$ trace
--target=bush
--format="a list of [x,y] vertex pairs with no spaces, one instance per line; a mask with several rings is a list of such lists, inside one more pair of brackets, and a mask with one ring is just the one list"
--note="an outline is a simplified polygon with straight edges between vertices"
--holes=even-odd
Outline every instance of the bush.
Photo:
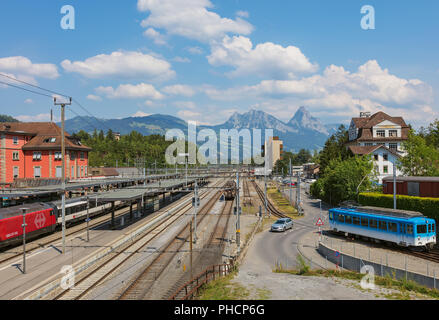
[[[416,211],[420,212],[426,216],[434,219],[439,220],[439,198],[413,197],[414,196],[397,195],[397,209],[407,210],[412,211]],[[359,198],[360,204],[370,206],[390,208],[393,208],[393,195],[388,194],[370,193],[360,193]]]

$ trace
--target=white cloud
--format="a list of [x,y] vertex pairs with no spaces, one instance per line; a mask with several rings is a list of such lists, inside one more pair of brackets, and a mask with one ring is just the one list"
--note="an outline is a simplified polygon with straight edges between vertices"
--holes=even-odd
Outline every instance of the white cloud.
[[40,64],[34,63],[29,59],[25,57],[21,56],[14,56],[10,57],[0,58],[0,71],[5,72],[10,72],[14,74],[18,79],[23,80],[25,79],[19,77],[28,77],[29,81],[30,80],[36,81],[32,77],[38,77],[50,79],[55,79],[59,77],[59,74],[56,65],[52,64]]
[[[44,114],[30,115],[25,115],[13,116],[18,120],[24,122],[46,122],[50,121],[50,113],[42,113]],[[53,121],[57,122],[60,121],[60,118],[54,115],[54,117]]]
[[159,32],[152,28],[148,28],[148,29],[144,31],[143,35],[153,40],[155,44],[160,45],[164,45],[167,43],[164,36]]
[[25,100],[24,103],[27,104],[32,104],[33,102],[33,100],[29,98]]
[[163,88],[162,87],[162,91],[168,94],[173,95],[178,95],[182,96],[191,97],[195,94],[195,90],[191,87],[187,85],[184,85],[178,84],[176,85],[167,86]]
[[241,11],[237,11],[236,14],[238,16],[244,18],[249,18],[249,13],[246,11],[239,10]]
[[94,101],[102,101],[102,98],[99,96],[91,94],[89,94],[88,96],[87,94],[87,99]]
[[243,36],[235,36],[231,37],[227,36],[221,42],[217,42],[212,45],[212,50],[211,54],[208,58],[209,63],[214,66],[230,66],[235,69],[227,74],[233,77],[242,76],[255,75],[259,77],[280,78],[292,78],[298,73],[302,73],[315,72],[318,68],[317,64],[312,64],[299,48],[292,46],[285,47],[269,42],[259,44],[254,47],[250,39]]
[[188,58],[186,57],[182,57],[178,56],[172,59],[172,60],[176,62],[183,63],[189,63],[192,61]]
[[197,46],[195,47],[188,47],[186,50],[192,54],[196,55],[200,55],[204,53],[203,49]]
[[221,39],[226,33],[242,34],[247,35],[251,33],[254,27],[251,24],[239,17],[235,19],[224,18],[209,9],[213,8],[213,4],[208,0],[138,0],[137,7],[140,12],[149,12],[149,16],[141,22],[142,27],[147,28],[152,27],[166,30],[166,34],[177,35],[204,42],[208,42],[214,39]]
[[112,87],[105,87],[101,86],[95,89],[96,92],[101,95],[105,95],[106,97],[111,99],[122,98],[145,98],[152,99],[156,100],[164,98],[164,95],[157,91],[154,86],[150,84],[141,83],[136,85],[128,84],[124,84],[120,85],[115,89]]
[[296,97],[309,104],[343,108],[347,106],[364,103],[371,104],[385,104],[409,107],[415,105],[427,105],[433,102],[433,92],[431,86],[417,79],[403,79],[389,73],[388,69],[382,69],[375,60],[370,60],[358,68],[357,72],[352,73],[339,66],[332,65],[326,68],[322,75],[315,75],[297,80],[265,80],[256,85],[231,88],[226,90],[220,90],[210,87],[204,88],[204,92],[214,100],[238,100],[244,97],[262,97],[275,98]]
[[149,54],[145,54],[140,52],[131,52],[117,51],[110,54],[102,54],[88,58],[84,61],[76,61],[64,60],[61,64],[64,69],[68,72],[76,72],[88,78],[96,78],[117,77],[128,78],[145,77],[150,79],[165,80],[175,77],[175,73],[171,68],[170,63],[162,59]]
[[152,114],[149,114],[139,110],[140,111],[137,111],[134,115],[133,113],[132,117],[145,117],[150,115]]
[[196,104],[194,102],[190,101],[178,101],[173,103],[177,108],[184,109],[190,109],[192,110],[196,108]]

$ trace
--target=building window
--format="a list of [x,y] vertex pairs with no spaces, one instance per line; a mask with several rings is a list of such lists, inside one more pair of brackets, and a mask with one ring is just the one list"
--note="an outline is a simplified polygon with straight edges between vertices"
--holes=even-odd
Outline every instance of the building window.
[[383,166],[383,173],[387,174],[388,172],[388,166]]
[[365,143],[364,146],[373,146],[373,143]]
[[18,161],[19,159],[19,153],[18,151],[14,151],[12,154],[13,161]]
[[50,138],[48,138],[43,141],[45,143],[52,143],[56,142],[56,138],[52,137]]
[[38,161],[41,160],[42,155],[41,152],[33,152],[33,159],[34,161]]
[[62,160],[62,152],[55,152],[55,160]]
[[80,159],[83,160],[84,160],[84,152],[81,152],[80,155]]
[[385,137],[385,130],[377,130],[376,133],[377,137]]
[[72,166],[71,169],[71,178],[74,178],[74,166]]
[[41,176],[41,167],[37,166],[35,166],[34,169],[34,178],[40,178]]
[[83,177],[83,166],[79,167],[81,168],[80,171],[81,169],[80,177]]
[[62,166],[57,166],[56,169],[56,177],[58,178],[62,177]]
[[87,176],[87,166],[85,166],[84,169],[84,174],[86,178]]
[[14,179],[19,177],[19,167],[15,166],[14,168],[13,166],[13,177]]
[[395,151],[399,150],[398,149],[398,144],[396,143],[389,143],[389,149]]
[[70,160],[74,161],[75,159],[75,152],[70,152]]
[[389,130],[389,137],[397,137],[398,135],[398,131],[396,130]]
[[374,160],[377,161],[378,161],[378,154],[374,154]]
[[13,138],[13,143],[14,145],[18,145],[18,138],[19,137],[15,136]]
[[383,159],[384,161],[388,161],[388,154],[383,154]]

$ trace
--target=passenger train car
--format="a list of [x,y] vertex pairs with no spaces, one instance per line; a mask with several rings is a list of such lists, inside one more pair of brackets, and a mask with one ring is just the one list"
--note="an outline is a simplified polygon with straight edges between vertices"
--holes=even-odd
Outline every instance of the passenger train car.
[[[32,203],[4,208],[0,208],[0,248],[20,243],[23,239],[23,230],[22,225],[23,221],[22,208],[27,208],[25,219],[26,219],[26,239],[30,240],[41,235],[51,233],[55,231],[56,227],[62,223],[62,206],[61,201],[46,203]],[[84,220],[87,214],[87,201],[86,197],[67,199],[65,205],[66,214],[65,215],[65,220],[68,225],[73,223]],[[101,214],[111,207],[111,203],[101,204],[97,203],[90,197],[89,217]],[[119,208],[123,205],[121,201],[115,201],[115,209]]]
[[432,248],[436,243],[436,233],[435,220],[426,217],[418,212],[372,207],[345,207],[329,209],[329,221],[330,227],[333,231],[338,232],[366,237],[372,239],[385,241],[406,247],[425,247],[427,250]]

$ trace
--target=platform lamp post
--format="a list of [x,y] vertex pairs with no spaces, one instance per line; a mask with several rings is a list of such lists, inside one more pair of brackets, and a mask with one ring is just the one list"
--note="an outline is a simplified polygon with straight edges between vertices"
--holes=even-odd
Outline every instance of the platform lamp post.
[[89,197],[87,195],[87,215],[86,219],[87,227],[87,242],[89,242],[89,224],[90,220],[89,215],[89,209],[90,205],[89,201]]
[[189,157],[189,153],[179,153],[178,156],[183,157],[185,157],[185,166],[186,170],[185,177],[185,185],[187,190],[187,173],[188,167],[187,169],[188,163],[187,165],[188,160],[187,162],[187,157]]
[[26,213],[28,209],[29,208],[22,208],[23,224],[22,223],[23,233],[23,274],[27,273],[26,272],[26,227],[27,225],[25,219]]
[[393,202],[395,211],[397,209],[396,196],[396,190],[397,186],[396,185],[396,161],[393,161]]
[[61,132],[61,142],[62,164],[62,253],[65,254],[65,233],[66,228],[65,213],[65,194],[66,190],[65,179],[65,127],[65,105],[71,105],[72,100],[71,96],[68,103],[64,102],[57,103],[55,96],[54,99],[54,105],[61,105],[61,121],[62,125]]

